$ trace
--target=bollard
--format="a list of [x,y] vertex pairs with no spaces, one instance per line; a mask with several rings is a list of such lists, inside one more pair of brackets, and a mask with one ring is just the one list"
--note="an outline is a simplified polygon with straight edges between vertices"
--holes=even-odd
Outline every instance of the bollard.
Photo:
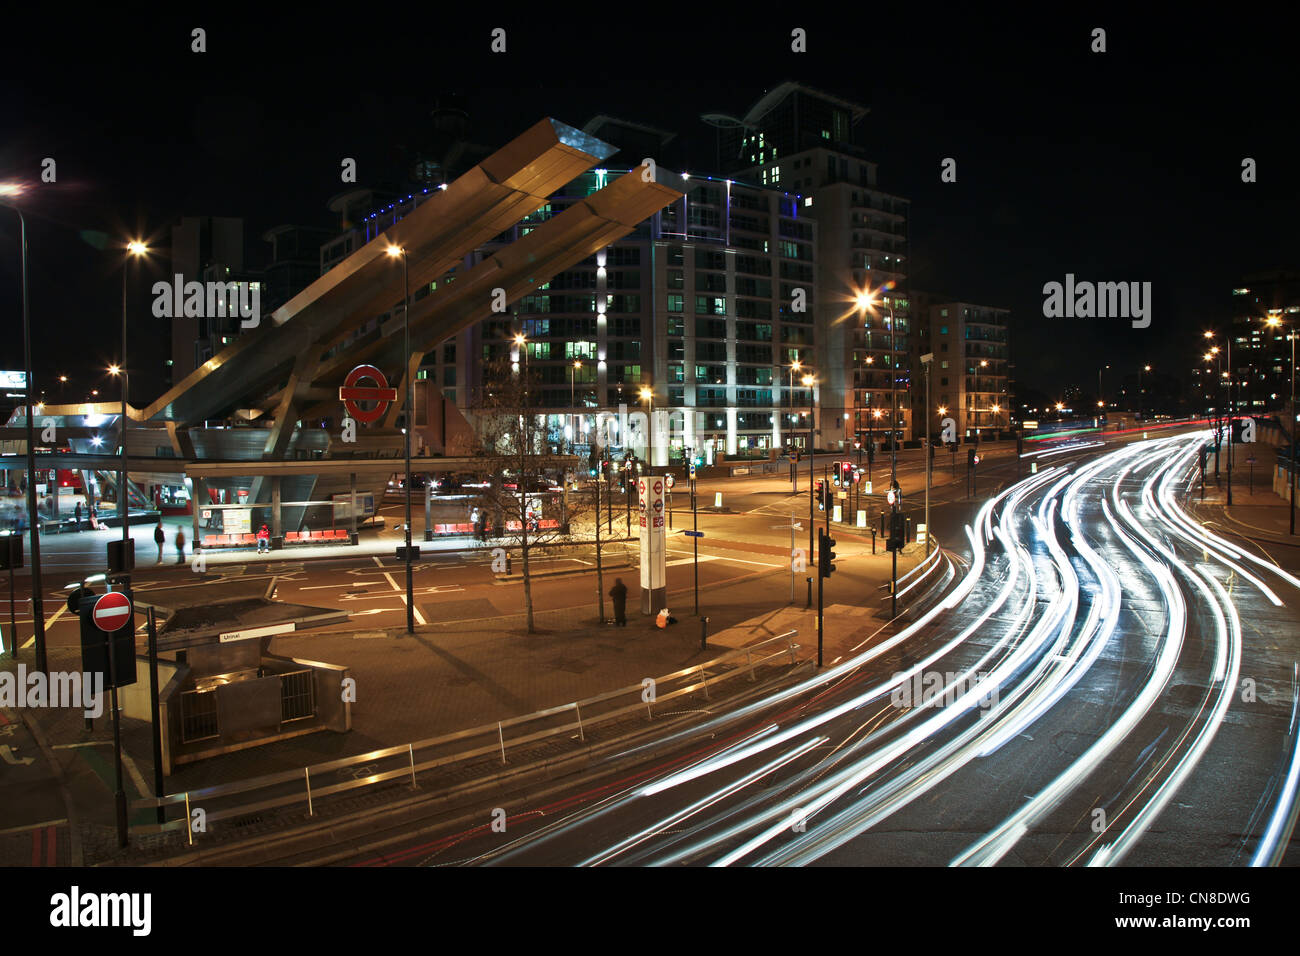
[[707,646],[707,628],[709,621],[709,617],[705,616],[701,618],[701,650],[705,650]]
[[806,578],[807,588],[807,598],[806,609],[811,608],[812,596],[812,576]]
[[872,549],[872,554],[875,555],[876,553],[876,541],[877,533],[874,527],[871,529]]

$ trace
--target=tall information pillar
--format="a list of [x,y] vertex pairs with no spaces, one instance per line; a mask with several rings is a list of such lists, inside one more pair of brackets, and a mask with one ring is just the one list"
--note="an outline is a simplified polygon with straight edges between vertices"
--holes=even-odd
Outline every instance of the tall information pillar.
[[638,479],[639,511],[641,587],[642,597],[642,613],[654,616],[666,605],[666,546],[665,481],[663,476],[645,476]]

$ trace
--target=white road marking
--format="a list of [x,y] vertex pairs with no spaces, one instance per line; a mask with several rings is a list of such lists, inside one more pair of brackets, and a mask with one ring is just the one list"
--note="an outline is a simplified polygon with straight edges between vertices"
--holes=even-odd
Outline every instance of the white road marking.
[[[405,607],[407,603],[405,592],[403,588],[399,588],[397,584],[388,572],[384,570],[383,575],[388,581],[393,590],[399,594]],[[413,609],[413,616],[416,622],[420,624],[427,624],[418,607],[413,608]],[[383,565],[378,556],[371,556],[377,566],[382,569]]]

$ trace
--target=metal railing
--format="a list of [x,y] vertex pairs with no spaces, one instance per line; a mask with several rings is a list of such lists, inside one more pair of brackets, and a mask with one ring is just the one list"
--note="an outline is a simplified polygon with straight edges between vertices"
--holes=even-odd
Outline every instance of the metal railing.
[[309,816],[315,816],[315,803],[325,797],[400,779],[409,779],[411,789],[417,788],[417,774],[491,757],[508,767],[511,753],[519,753],[523,748],[575,739],[581,747],[594,727],[643,712],[647,721],[681,714],[670,705],[700,691],[708,698],[719,683],[743,675],[756,682],[758,668],[787,658],[791,667],[797,663],[794,629],[661,677],[574,702],[434,738],[241,781],[132,801],[135,809],[184,805],[185,818],[164,823],[135,826],[136,832],[153,833],[186,829],[189,845],[195,843],[194,811],[201,808],[204,825],[217,821],[252,817],[262,811],[297,805],[306,807]]

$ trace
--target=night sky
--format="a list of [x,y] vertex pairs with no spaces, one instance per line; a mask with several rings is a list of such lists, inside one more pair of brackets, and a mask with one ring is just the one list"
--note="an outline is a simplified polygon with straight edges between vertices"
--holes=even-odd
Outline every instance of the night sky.
[[[1057,394],[1070,381],[1093,389],[1101,362],[1132,372],[1143,362],[1181,377],[1203,349],[1199,332],[1228,318],[1231,289],[1246,272],[1296,266],[1298,202],[1294,64],[1283,26],[1240,6],[1222,20],[1144,21],[1118,7],[1011,13],[863,12],[861,20],[823,15],[764,18],[743,4],[703,17],[690,6],[617,4],[593,12],[569,5],[553,20],[502,15],[476,20],[442,16],[435,7],[358,7],[343,20],[319,11],[245,19],[228,12],[86,18],[13,13],[2,43],[7,82],[0,118],[0,179],[37,181],[43,156],[58,160],[58,183],[34,186],[19,201],[28,215],[34,356],[39,384],[62,372],[81,384],[68,399],[109,382],[102,368],[116,357],[121,312],[120,256],[100,238],[140,234],[164,243],[182,214],[244,217],[248,266],[260,266],[270,253],[260,234],[276,224],[335,225],[325,202],[340,189],[339,160],[357,157],[360,184],[393,164],[439,102],[469,111],[471,140],[496,147],[547,114],[578,127],[599,112],[676,131],[689,169],[713,171],[715,132],[698,120],[702,112],[744,113],[765,90],[791,79],[870,106],[866,129],[881,188],[912,199],[910,280],[915,288],[1013,310],[1013,355],[1020,384]],[[1043,284],[1071,273],[1093,281],[1151,281],[1154,321],[1142,331],[1122,319],[1043,318]],[[0,369],[23,367],[15,216],[0,210]],[[158,263],[139,277],[131,336],[143,355],[163,356],[162,335],[148,311],[148,286],[164,272]],[[142,370],[131,391],[135,405],[157,396]],[[790,53],[792,28],[807,28],[809,53]],[[206,27],[208,53],[190,53],[192,27]],[[489,53],[489,32],[506,28],[508,53]],[[1107,53],[1089,52],[1094,26],[1107,29]],[[942,158],[957,159],[957,183],[940,182]],[[1241,182],[1242,158],[1258,161],[1258,183]]]

